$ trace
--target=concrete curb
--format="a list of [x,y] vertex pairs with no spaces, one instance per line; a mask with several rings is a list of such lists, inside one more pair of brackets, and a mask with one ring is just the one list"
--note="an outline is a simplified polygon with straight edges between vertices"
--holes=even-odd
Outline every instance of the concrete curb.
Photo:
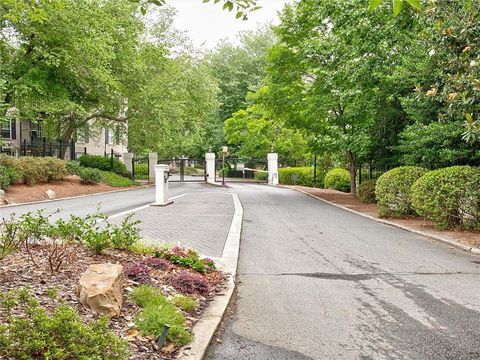
[[292,189],[328,204],[347,211],[363,217],[380,223],[398,228],[421,236],[442,242],[461,249],[465,251],[470,252],[474,254],[480,255],[480,249],[474,247],[470,247],[448,239],[421,231],[413,229],[403,225],[399,224],[386,220],[377,218],[367,214],[362,213],[357,211],[343,206],[329,201],[300,189],[294,187],[290,187],[286,186],[285,188]]
[[235,281],[237,270],[243,215],[243,209],[238,194],[231,194],[235,205],[235,211],[221,258],[215,259],[221,266],[220,269],[229,273],[228,279],[225,291],[217,296],[207,309],[195,326],[193,330],[194,340],[191,344],[180,351],[179,359],[184,360],[201,360],[205,357],[207,350],[216,331],[222,320],[224,314],[229,305],[235,289],[236,284]]
[[19,203],[4,205],[0,206],[0,209],[13,207],[17,207],[45,203],[56,202],[66,200],[75,199],[107,194],[138,190],[153,187],[156,185],[152,184],[149,185],[144,185],[133,188],[123,189],[117,190],[107,191],[96,193],[81,195],[61,198],[49,200],[42,200],[30,202],[23,203]]

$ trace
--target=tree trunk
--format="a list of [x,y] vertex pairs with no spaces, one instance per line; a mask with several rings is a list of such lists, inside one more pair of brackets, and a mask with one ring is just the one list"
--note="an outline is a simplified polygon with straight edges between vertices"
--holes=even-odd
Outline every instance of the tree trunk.
[[352,194],[356,194],[356,166],[355,155],[351,152],[353,151],[348,151],[349,160],[350,164],[350,172],[351,184],[351,188],[350,193]]
[[60,148],[61,157],[62,159],[66,159],[68,148],[69,145],[72,146],[72,138],[74,131],[74,129],[73,128],[69,128],[66,133],[63,141],[65,142],[65,151],[63,152],[62,153]]

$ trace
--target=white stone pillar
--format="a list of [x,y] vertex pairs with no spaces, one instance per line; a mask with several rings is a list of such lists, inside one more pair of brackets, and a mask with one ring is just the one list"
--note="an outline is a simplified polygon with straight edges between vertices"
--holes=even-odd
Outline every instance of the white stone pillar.
[[131,174],[133,173],[133,163],[132,165],[133,159],[133,154],[131,153],[123,153],[123,157],[122,155],[123,162],[126,168],[126,171]]
[[278,154],[276,153],[270,153],[267,155],[268,163],[268,184],[271,185],[277,185],[279,184],[278,171]]
[[155,178],[156,198],[155,202],[152,206],[165,206],[170,204],[174,201],[169,201],[169,188],[168,183],[169,169],[169,165],[160,164],[154,166]]
[[154,181],[156,176],[155,171],[155,166],[157,165],[158,159],[157,153],[153,152],[155,153],[149,153],[148,159],[149,163],[149,179],[150,181]]
[[205,168],[207,180],[208,183],[215,183],[215,153],[206,153],[205,156]]

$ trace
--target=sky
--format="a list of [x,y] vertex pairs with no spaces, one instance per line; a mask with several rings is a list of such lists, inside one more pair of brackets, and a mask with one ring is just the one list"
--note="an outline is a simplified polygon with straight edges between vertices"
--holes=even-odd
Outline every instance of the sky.
[[269,23],[278,24],[278,19],[277,12],[280,11],[289,0],[257,0],[257,4],[263,7],[249,14],[249,18],[245,21],[235,18],[235,11],[230,12],[222,9],[223,1],[213,5],[213,0],[208,3],[203,3],[202,0],[171,0],[167,3],[177,9],[177,15],[174,24],[176,28],[187,31],[195,46],[204,49],[213,49],[219,40],[227,38],[235,42],[238,32],[246,30],[253,30],[262,24]]

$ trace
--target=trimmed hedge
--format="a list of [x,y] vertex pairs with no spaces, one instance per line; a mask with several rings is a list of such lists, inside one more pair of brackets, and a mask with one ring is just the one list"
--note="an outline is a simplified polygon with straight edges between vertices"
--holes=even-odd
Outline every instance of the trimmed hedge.
[[13,167],[0,165],[0,188],[3,190],[7,189],[11,184],[18,180],[19,176],[18,172],[13,168]]
[[23,157],[17,158],[3,154],[0,158],[0,165],[12,168],[15,170],[18,175],[18,180],[23,182],[29,185],[33,185],[39,183],[46,183],[61,180],[68,174],[65,161],[57,158],[49,157]]
[[411,192],[412,185],[428,171],[424,168],[411,166],[404,166],[390,170],[379,177],[376,184],[376,196],[378,203],[378,211],[380,217],[395,216],[399,217],[409,215],[414,215],[415,213],[412,205]]
[[121,176],[113,172],[101,171],[100,170],[101,178],[101,182],[113,187],[126,187],[136,185],[137,183],[129,178]]
[[93,155],[82,155],[78,160],[81,166],[84,167],[95,168],[104,171],[111,171],[117,174],[122,175],[126,175],[126,168],[124,164],[117,159],[114,158],[113,161],[110,157],[106,157]]
[[438,227],[443,228],[456,227],[480,229],[480,169],[468,166],[454,166],[429,172],[417,180],[412,187],[412,200],[414,208],[419,215],[426,219],[434,221]]
[[[321,169],[317,167],[317,184],[314,184],[314,167],[287,167],[278,169],[279,177],[279,183],[286,185],[294,185],[294,181],[292,180],[292,176],[295,175],[297,176],[297,180],[295,181],[295,185],[310,187],[314,187],[320,185],[318,184],[323,184],[324,175]],[[264,176],[268,176],[266,172]]]
[[80,167],[77,171],[77,173],[80,177],[82,183],[90,185],[99,183],[102,179],[102,174],[100,170],[93,168]]
[[325,177],[325,188],[337,190],[345,192],[349,192],[351,187],[350,178],[350,172],[344,169],[338,168],[337,169],[333,169],[328,172]]
[[70,160],[66,162],[67,170],[68,174],[73,175],[79,175],[79,173],[82,168],[79,162],[75,160]]
[[367,203],[367,204],[376,202],[376,197],[375,193],[376,187],[376,180],[367,180],[363,182],[362,182],[359,187],[359,192],[358,196],[359,200],[363,203]]

